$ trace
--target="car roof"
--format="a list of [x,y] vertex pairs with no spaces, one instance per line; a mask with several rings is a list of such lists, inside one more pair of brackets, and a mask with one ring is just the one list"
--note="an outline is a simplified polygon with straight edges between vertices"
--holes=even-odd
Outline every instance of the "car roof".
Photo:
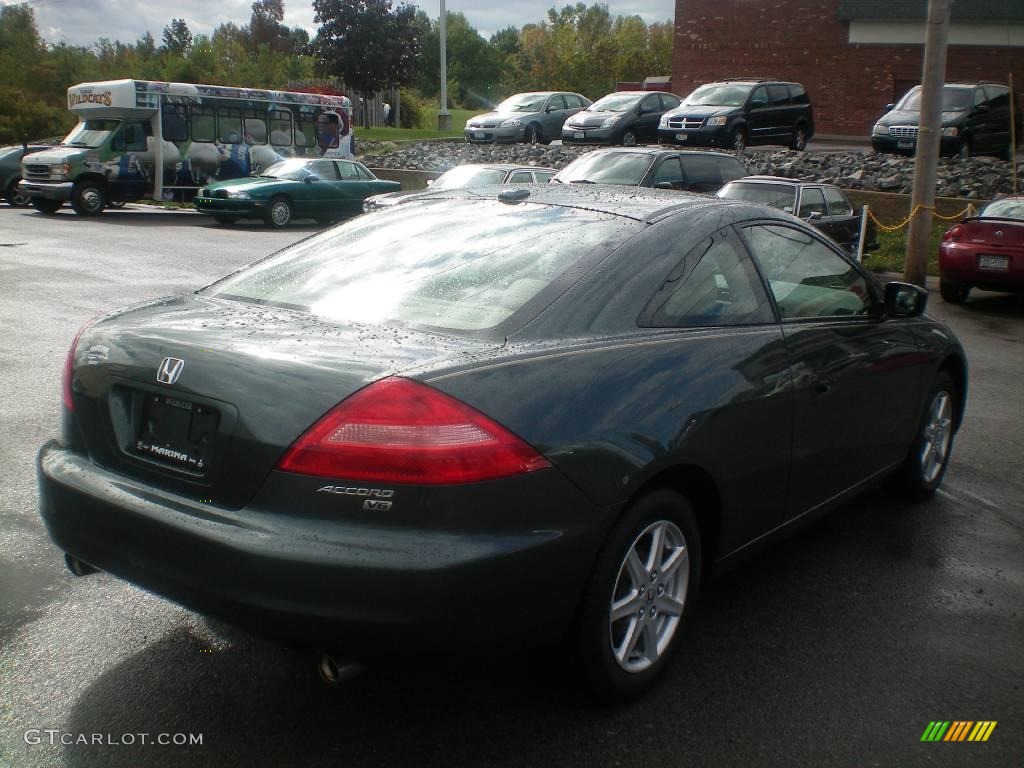
[[[419,193],[418,201],[462,199],[496,199],[512,204],[527,203],[574,208],[618,216],[646,223],[652,223],[682,210],[706,208],[717,205],[743,205],[744,201],[731,201],[694,193],[606,184],[584,185],[549,185],[523,186],[511,193],[506,185],[490,185],[468,188]],[[509,197],[512,193],[521,199]]]
[[795,85],[800,85],[799,83],[768,78],[733,78],[714,81],[706,84],[762,84],[767,83],[772,84]]
[[445,171],[446,172],[460,168],[472,167],[506,171],[524,170],[539,171],[553,171],[557,169],[548,167],[506,163],[471,163],[453,166]]
[[659,147],[613,147],[593,150],[580,156],[581,158],[594,154],[620,154],[624,153],[658,155],[687,155],[691,156],[702,155],[708,155],[733,158],[735,156],[728,153],[703,150],[687,150]]
[[731,181],[730,183],[750,182],[755,183],[783,183],[795,185],[834,186],[836,185],[825,182],[803,180],[777,176],[763,175],[754,175]]

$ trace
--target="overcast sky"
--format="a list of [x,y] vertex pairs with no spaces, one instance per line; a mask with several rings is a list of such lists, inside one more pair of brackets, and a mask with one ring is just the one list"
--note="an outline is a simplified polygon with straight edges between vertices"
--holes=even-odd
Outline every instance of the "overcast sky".
[[[131,43],[149,29],[159,45],[163,28],[173,17],[184,17],[193,34],[208,34],[222,22],[232,21],[239,25],[247,23],[251,13],[252,0],[178,0],[172,3],[125,0],[29,0],[29,5],[34,8],[40,33],[49,42],[66,41],[73,44],[90,44],[102,37]],[[519,26],[543,20],[549,7],[569,4],[568,0],[516,0],[510,3],[499,0],[445,0],[449,12],[462,12],[481,33],[488,37],[495,31],[510,25]],[[612,15],[639,15],[648,23],[673,19],[675,0],[608,0],[607,4]],[[287,26],[302,26],[314,33],[312,2],[308,0],[285,0]],[[433,18],[439,14],[439,0],[417,0],[413,2]],[[0,0],[3,5],[15,4],[13,0]]]

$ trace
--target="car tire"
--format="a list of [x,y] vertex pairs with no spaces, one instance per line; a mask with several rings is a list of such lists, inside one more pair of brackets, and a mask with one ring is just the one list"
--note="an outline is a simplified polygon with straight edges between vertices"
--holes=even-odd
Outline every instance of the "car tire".
[[76,214],[83,216],[97,216],[103,211],[107,203],[105,191],[100,183],[90,181],[86,181],[75,184],[71,200],[71,204]]
[[216,223],[220,225],[232,225],[237,222],[237,217],[232,216],[218,215],[213,215],[213,218]]
[[45,214],[54,214],[63,206],[63,201],[59,200],[53,200],[38,198],[32,200],[31,205],[39,212]]
[[793,151],[805,151],[808,139],[806,126],[799,124],[795,127],[790,147]]
[[[607,537],[596,560],[580,605],[573,631],[573,654],[586,687],[601,700],[612,702],[630,700],[650,689],[664,673],[680,643],[681,631],[691,611],[699,586],[701,567],[700,534],[692,508],[682,495],[667,489],[658,489],[641,496],[628,507]],[[652,550],[656,540],[663,543],[656,557]],[[660,567],[674,564],[673,570],[667,574]],[[613,610],[621,615],[613,621]]]
[[961,141],[960,148],[955,157],[959,160],[967,160],[973,155],[973,145],[971,137],[969,135],[965,135]]
[[293,216],[293,209],[289,200],[283,196],[278,196],[271,199],[268,204],[265,216],[265,221],[268,226],[279,229],[287,227],[291,223]]
[[542,133],[539,125],[532,123],[526,127],[524,134],[524,143],[533,144],[543,143]]
[[747,135],[745,129],[741,128],[736,128],[729,134],[729,146],[734,152],[741,153],[745,151],[747,144]]
[[8,203],[11,207],[20,208],[28,207],[31,203],[31,198],[19,189],[20,178],[15,178],[8,186],[5,192],[5,197]]
[[886,479],[884,486],[891,495],[906,501],[922,501],[932,496],[938,489],[945,474],[952,451],[955,434],[955,424],[958,407],[958,390],[949,372],[941,371],[937,376],[930,391],[923,415],[910,450],[903,464],[895,473]]
[[940,279],[940,294],[945,302],[953,304],[963,304],[967,299],[971,290],[971,285],[945,279]]
[[636,130],[631,129],[625,129],[622,134],[621,141],[622,146],[631,147],[636,146],[638,142]]

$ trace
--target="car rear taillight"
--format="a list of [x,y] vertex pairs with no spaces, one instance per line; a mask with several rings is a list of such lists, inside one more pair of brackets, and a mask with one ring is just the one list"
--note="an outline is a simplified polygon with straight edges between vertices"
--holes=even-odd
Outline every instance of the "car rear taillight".
[[369,385],[340,403],[312,426],[289,449],[277,465],[280,470],[310,475],[377,482],[438,485],[475,482],[517,475],[549,467],[549,462],[521,439],[471,407],[424,384],[401,378],[388,378]]
[[62,395],[65,408],[69,411],[74,411],[72,392],[72,380],[74,359],[78,343],[84,332],[93,324],[94,320],[91,320],[82,326],[75,335],[67,355],[62,372]]
[[947,242],[957,242],[963,238],[964,226],[958,223],[944,233],[942,239]]

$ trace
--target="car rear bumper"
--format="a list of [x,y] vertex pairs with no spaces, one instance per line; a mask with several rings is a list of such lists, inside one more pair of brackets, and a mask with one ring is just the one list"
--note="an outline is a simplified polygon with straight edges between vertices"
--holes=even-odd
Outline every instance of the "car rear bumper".
[[51,182],[53,183],[30,181],[22,180],[19,184],[19,190],[24,194],[34,199],[56,200],[67,201],[71,199],[74,185],[73,182]]
[[[382,514],[378,525],[367,525],[339,512],[337,518],[269,513],[258,509],[259,497],[248,507],[231,511],[149,486],[95,466],[89,458],[51,442],[41,448],[37,460],[41,515],[52,539],[61,549],[87,563],[188,607],[264,635],[298,640],[314,646],[355,653],[400,653],[445,649],[481,654],[546,642],[565,633],[611,516],[588,509],[586,526],[526,527],[515,533],[415,530],[387,524],[388,514]],[[573,487],[553,469],[547,482]],[[564,505],[568,491],[554,494],[553,504]],[[449,509],[435,513],[447,519],[453,516]]]
[[[1024,291],[1024,248],[1002,247],[988,245],[942,242],[939,249],[939,260],[940,274],[943,279],[967,284],[990,290]],[[983,255],[1004,257],[1008,260],[1007,269],[981,268],[979,257]]]

